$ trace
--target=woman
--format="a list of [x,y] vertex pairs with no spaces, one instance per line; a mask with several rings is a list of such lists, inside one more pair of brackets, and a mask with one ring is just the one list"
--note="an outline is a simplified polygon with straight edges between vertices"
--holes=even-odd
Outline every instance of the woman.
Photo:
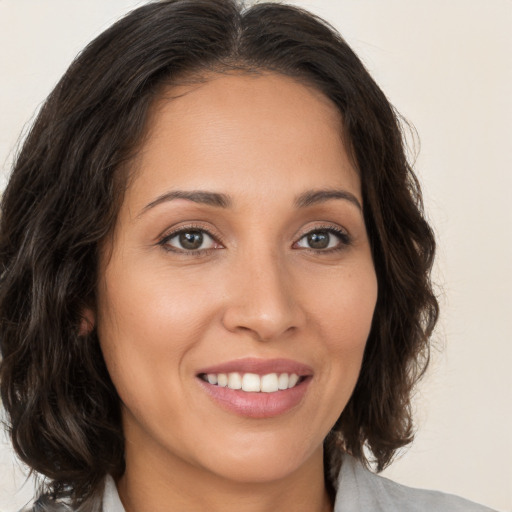
[[153,3],[136,10],[102,34],[79,56],[45,103],[18,158],[3,200],[0,230],[2,398],[10,419],[13,445],[21,459],[48,478],[48,487],[33,510],[102,510],[107,511],[174,510],[487,510],[459,498],[397,486],[363,468],[372,463],[379,472],[390,463],[395,451],[413,440],[410,395],[428,360],[428,341],[439,311],[429,282],[435,241],[423,216],[420,189],[404,155],[400,129],[392,108],[352,51],[331,28],[307,13],[291,7],[262,4],[245,10],[230,0],[177,0]]

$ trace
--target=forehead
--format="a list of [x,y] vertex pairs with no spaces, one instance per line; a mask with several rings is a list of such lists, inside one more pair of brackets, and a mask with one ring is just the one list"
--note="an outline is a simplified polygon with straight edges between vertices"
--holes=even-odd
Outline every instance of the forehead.
[[315,188],[348,185],[359,192],[359,179],[350,160],[343,142],[342,117],[334,103],[317,89],[299,82],[292,78],[272,73],[250,74],[233,73],[210,75],[200,82],[172,86],[163,91],[154,105],[148,122],[147,135],[136,162],[136,188],[157,189],[162,187],[215,189],[220,186],[242,194],[259,187],[264,183],[275,191],[310,188],[317,182]]

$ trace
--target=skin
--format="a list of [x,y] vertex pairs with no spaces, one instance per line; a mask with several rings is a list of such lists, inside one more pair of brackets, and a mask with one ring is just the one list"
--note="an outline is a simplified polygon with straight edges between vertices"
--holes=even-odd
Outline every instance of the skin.
[[[123,425],[126,439],[126,472],[117,485],[127,512],[180,510],[195,511],[332,511],[324,483],[322,442],[348,401],[357,380],[377,297],[377,283],[363,217],[360,181],[343,145],[340,116],[334,105],[318,91],[281,75],[265,73],[257,75],[232,74],[212,75],[202,84],[176,86],[166,92],[154,107],[146,139],[136,161],[112,239],[104,246],[95,319],[106,363],[122,402]],[[248,418],[219,407],[203,389],[196,373],[201,368],[246,357],[291,359],[310,366],[314,373],[302,401],[286,413],[266,419]],[[217,192],[229,196],[229,207],[204,204],[182,198],[165,200],[161,197],[176,190]],[[199,249],[185,252],[174,233],[179,230],[203,230],[211,235]],[[307,192],[332,189],[345,194],[298,207],[296,199]],[[330,233],[328,249],[311,249],[306,233],[341,229],[342,236]]]

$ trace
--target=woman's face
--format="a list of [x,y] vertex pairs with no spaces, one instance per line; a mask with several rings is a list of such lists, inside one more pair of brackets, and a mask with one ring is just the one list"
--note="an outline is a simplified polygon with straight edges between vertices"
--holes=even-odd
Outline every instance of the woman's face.
[[134,165],[135,176],[126,193],[112,240],[104,250],[99,283],[96,324],[108,369],[121,399],[128,469],[131,463],[153,468],[161,466],[204,472],[239,482],[261,482],[280,479],[312,464],[321,464],[322,442],[349,400],[357,379],[377,297],[377,283],[363,217],[360,181],[341,139],[341,117],[332,103],[318,91],[277,74],[251,75],[214,75],[202,84],[174,87],[155,106],[147,138]]

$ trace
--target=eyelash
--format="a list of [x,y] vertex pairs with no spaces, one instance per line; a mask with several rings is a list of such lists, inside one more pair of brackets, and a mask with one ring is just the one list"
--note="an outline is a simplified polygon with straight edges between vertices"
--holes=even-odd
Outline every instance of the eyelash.
[[[175,231],[165,235],[157,242],[164,250],[186,256],[204,256],[219,248],[212,248],[192,250],[180,249],[170,246],[169,241],[183,233],[192,232],[199,232],[205,234],[218,244],[223,245],[222,241],[219,236],[215,236],[207,229],[201,226],[193,225],[181,227]],[[331,226],[319,226],[312,229],[301,235],[299,239],[292,245],[295,245],[306,237],[314,233],[328,233],[337,237],[340,242],[334,247],[325,249],[303,248],[301,249],[318,254],[326,254],[341,251],[352,244],[352,238],[345,230]]]
[[317,226],[303,234],[294,245],[309,235],[316,233],[327,233],[334,236],[338,238],[339,242],[335,247],[324,249],[305,248],[303,249],[316,254],[328,254],[337,252],[342,251],[352,244],[352,239],[350,235],[344,230],[340,228],[329,225],[327,226]]
[[218,249],[219,248],[214,248],[191,250],[175,248],[169,245],[169,241],[183,233],[194,232],[198,232],[205,234],[218,244],[223,245],[221,238],[212,234],[210,231],[202,226],[196,225],[187,225],[163,236],[158,242],[158,243],[164,250],[186,256],[192,256],[196,257],[205,256]]

